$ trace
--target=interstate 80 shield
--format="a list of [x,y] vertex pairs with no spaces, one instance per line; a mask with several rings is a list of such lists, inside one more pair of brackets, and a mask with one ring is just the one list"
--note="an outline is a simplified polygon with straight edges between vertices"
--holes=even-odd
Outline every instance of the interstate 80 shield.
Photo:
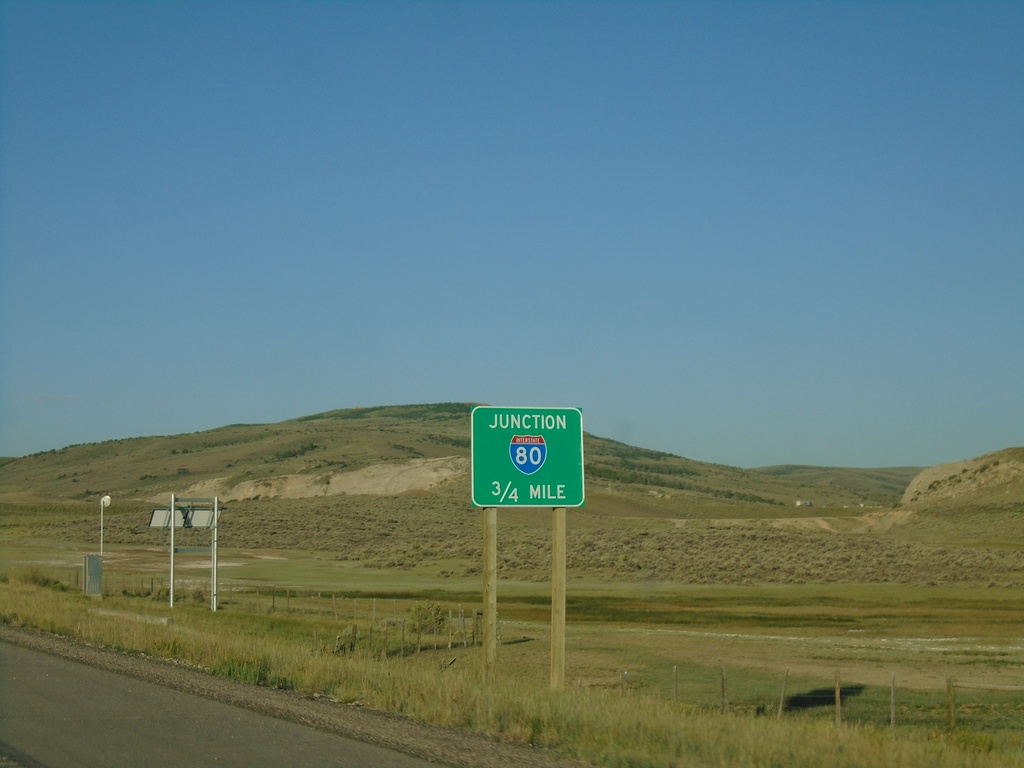
[[526,475],[532,475],[542,467],[547,457],[547,445],[542,435],[513,435],[509,447],[509,454],[514,466]]

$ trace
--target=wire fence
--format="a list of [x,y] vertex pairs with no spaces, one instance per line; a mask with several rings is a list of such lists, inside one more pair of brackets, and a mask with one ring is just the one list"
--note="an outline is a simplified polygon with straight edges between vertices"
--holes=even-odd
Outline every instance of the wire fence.
[[[618,671],[611,675],[574,677],[569,656],[568,689],[597,686],[617,689],[624,696],[645,695],[676,703],[693,705],[704,711],[782,718],[823,718],[837,722],[900,726],[944,724],[951,729],[982,731],[1024,731],[1024,685],[981,682],[949,676],[944,690],[911,687],[901,682],[898,670],[891,672],[889,685],[871,685],[843,679],[841,668],[815,675],[791,676],[789,668],[779,675],[743,668],[693,663]],[[481,612],[474,606],[459,605],[449,608],[411,596],[403,599],[346,596],[337,592],[270,585],[228,584],[220,587],[220,608],[257,614],[313,617],[323,620],[309,639],[312,653],[359,654],[384,660],[427,652],[474,648],[482,642]],[[167,575],[110,572],[102,576],[102,594],[109,596],[139,597],[166,600],[169,588]],[[47,568],[37,574],[38,583],[81,591],[83,576],[81,567]],[[209,578],[176,578],[176,602],[208,603]],[[505,644],[526,640],[506,633]]]

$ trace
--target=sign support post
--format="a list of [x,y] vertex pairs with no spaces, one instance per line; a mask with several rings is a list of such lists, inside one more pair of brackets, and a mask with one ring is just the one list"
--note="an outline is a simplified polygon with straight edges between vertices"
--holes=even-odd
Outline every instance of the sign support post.
[[484,609],[482,633],[485,681],[493,679],[496,661],[497,629],[497,564],[496,544],[497,512],[496,507],[484,507],[483,512],[483,532],[484,536],[483,549],[484,556],[483,577],[483,595]]
[[566,610],[566,507],[553,508],[551,628],[551,655],[550,682],[552,691],[560,691],[564,689],[565,670],[565,653],[566,637],[565,632]]

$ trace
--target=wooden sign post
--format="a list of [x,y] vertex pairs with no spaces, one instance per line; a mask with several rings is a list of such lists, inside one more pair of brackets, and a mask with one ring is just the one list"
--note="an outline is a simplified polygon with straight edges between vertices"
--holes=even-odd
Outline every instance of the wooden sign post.
[[551,690],[560,691],[564,689],[565,669],[565,658],[566,582],[566,507],[553,508],[552,571],[551,623],[551,656],[550,679]]
[[483,512],[483,594],[484,610],[482,632],[484,677],[488,680],[492,679],[495,672],[497,636],[497,570],[496,543],[497,511],[496,507],[484,507]]

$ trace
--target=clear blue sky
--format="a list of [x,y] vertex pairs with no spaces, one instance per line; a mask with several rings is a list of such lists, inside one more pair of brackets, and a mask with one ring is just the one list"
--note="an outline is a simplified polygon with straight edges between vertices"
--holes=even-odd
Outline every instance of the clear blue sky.
[[16,455],[115,438],[196,431],[239,422],[271,422],[351,406],[447,401],[582,407],[588,432],[693,458],[745,467],[784,463],[855,466],[927,465],[966,458],[1024,442],[1024,3],[948,2],[508,2],[7,2],[2,3],[0,184],[0,455]]

